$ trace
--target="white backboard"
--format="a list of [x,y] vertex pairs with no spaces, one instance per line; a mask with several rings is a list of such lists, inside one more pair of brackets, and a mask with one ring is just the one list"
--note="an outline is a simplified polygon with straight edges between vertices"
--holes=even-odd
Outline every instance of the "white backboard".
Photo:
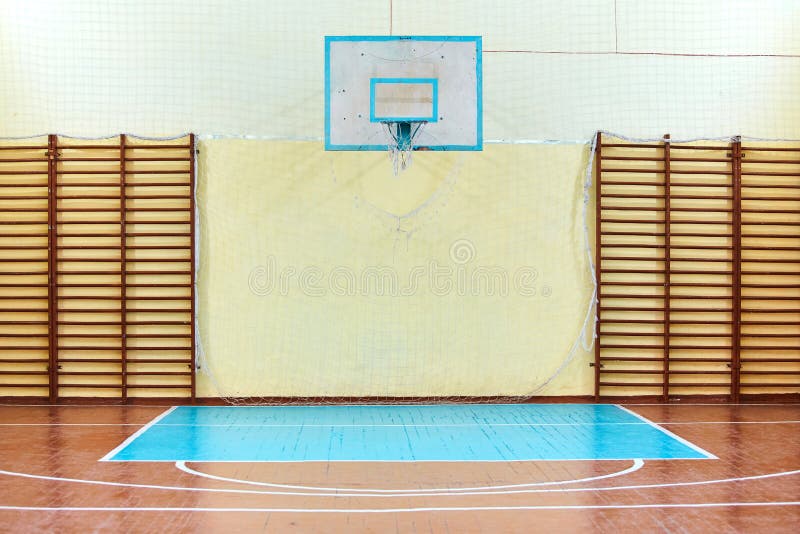
[[415,142],[415,149],[442,150],[482,150],[482,37],[471,36],[327,36],[325,42],[325,150],[387,150],[387,141],[384,122],[425,122]]

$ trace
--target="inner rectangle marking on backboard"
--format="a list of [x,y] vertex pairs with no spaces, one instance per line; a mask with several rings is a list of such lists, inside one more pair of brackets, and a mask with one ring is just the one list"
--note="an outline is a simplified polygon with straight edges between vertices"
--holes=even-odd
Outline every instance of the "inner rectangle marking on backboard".
[[399,122],[403,121],[428,122],[438,122],[438,80],[434,78],[370,78],[370,122]]

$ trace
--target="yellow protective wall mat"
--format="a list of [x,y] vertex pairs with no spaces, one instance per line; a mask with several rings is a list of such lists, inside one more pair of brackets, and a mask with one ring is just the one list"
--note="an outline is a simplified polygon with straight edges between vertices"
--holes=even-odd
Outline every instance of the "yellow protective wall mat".
[[319,143],[209,140],[200,143],[198,197],[200,214],[199,325],[204,367],[198,375],[198,395],[232,397],[313,397],[370,396],[393,397],[503,396],[588,394],[592,386],[591,356],[580,348],[574,361],[544,387],[566,359],[581,330],[592,288],[582,227],[583,179],[589,151],[584,145],[490,145],[478,153],[415,153],[412,167],[395,178],[385,153],[325,153]]

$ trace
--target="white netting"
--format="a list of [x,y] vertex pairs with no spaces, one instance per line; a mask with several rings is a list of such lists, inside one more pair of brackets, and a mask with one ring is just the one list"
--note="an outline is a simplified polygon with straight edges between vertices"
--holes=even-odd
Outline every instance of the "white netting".
[[782,0],[750,2],[678,0],[666,3],[584,0],[511,0],[488,4],[479,0],[367,0],[264,2],[257,0],[170,0],[85,0],[80,2],[1,0],[0,9],[0,136],[58,133],[83,136],[101,136],[127,132],[148,136],[174,135],[183,132],[278,139],[318,140],[323,138],[324,74],[324,35],[479,35],[483,37],[484,103],[484,139],[489,140],[589,140],[598,128],[638,137],[656,137],[668,132],[675,138],[745,135],[768,138],[800,138],[800,101],[795,90],[800,79],[800,13],[796,1]]
[[[233,398],[374,396],[379,397],[519,397],[536,393],[590,395],[593,375],[587,364],[594,294],[586,210],[591,182],[590,141],[598,129],[621,132],[632,137],[685,139],[741,136],[776,139],[800,139],[800,12],[795,1],[678,0],[667,3],[583,0],[516,0],[489,3],[478,0],[370,0],[277,2],[205,0],[86,0],[82,2],[0,0],[0,138],[54,133],[93,138],[127,132],[143,136],[171,136],[191,130],[201,139],[198,179],[199,241],[198,330],[204,351],[198,394]],[[418,152],[410,169],[414,137],[387,130],[391,166],[380,153],[324,152],[324,35],[482,35],[484,151],[464,154]],[[348,287],[350,274],[379,276],[387,266],[405,278],[433,261],[454,271],[451,295],[339,295],[330,274]],[[485,285],[502,268],[512,275],[522,266],[536,266],[537,298],[459,294],[458,257],[450,248],[480,255],[478,282]],[[258,294],[273,259],[281,265],[269,295]],[[323,275],[328,285],[323,297],[307,294],[309,282]],[[385,179],[405,168],[403,180]],[[547,284],[552,298],[540,294]],[[296,283],[304,275],[305,291]]]

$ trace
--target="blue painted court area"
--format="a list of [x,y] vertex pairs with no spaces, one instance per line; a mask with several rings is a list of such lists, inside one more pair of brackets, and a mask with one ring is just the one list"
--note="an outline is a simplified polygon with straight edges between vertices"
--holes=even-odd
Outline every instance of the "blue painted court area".
[[626,409],[613,405],[508,404],[504,405],[420,405],[283,406],[177,407],[165,412],[103,458],[112,461],[447,461],[591,460],[632,459],[702,459],[714,456]]

